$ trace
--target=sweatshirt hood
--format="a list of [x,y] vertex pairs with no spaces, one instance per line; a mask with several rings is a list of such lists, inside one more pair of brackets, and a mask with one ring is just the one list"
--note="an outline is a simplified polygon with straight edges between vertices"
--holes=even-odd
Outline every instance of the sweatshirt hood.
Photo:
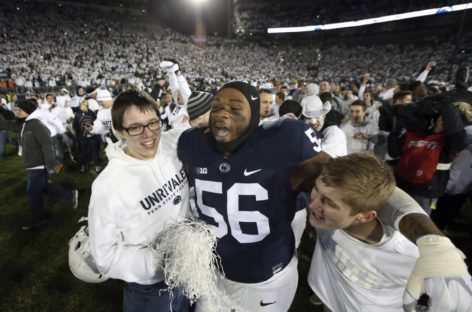
[[44,124],[46,121],[46,119],[41,112],[40,109],[36,109],[30,114],[26,117],[25,121],[28,121],[33,119],[37,119],[43,122]]

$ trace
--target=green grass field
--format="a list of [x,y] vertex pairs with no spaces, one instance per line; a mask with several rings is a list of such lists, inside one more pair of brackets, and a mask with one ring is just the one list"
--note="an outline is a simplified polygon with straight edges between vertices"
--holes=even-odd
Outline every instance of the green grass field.
[[[87,284],[76,279],[68,268],[68,241],[79,228],[77,222],[79,218],[86,215],[90,192],[90,186],[96,175],[92,172],[80,173],[76,164],[67,161],[63,172],[51,178],[56,183],[71,189],[75,188],[79,189],[79,207],[76,211],[71,208],[70,202],[59,200],[45,196],[45,205],[51,217],[47,225],[35,232],[23,232],[20,227],[30,221],[31,214],[27,206],[25,191],[26,183],[24,169],[14,149],[8,145],[6,159],[0,162],[0,291],[0,311],[67,311],[120,311],[122,295],[121,281],[109,280],[101,284]],[[306,279],[314,243],[308,236],[304,235],[300,249],[300,258],[299,267],[300,277],[299,286],[295,300],[290,311],[316,312],[322,310],[309,304],[308,299],[311,293],[307,284]],[[470,232],[472,221],[472,209],[464,209],[464,213],[450,233],[454,235],[455,243],[470,256]]]

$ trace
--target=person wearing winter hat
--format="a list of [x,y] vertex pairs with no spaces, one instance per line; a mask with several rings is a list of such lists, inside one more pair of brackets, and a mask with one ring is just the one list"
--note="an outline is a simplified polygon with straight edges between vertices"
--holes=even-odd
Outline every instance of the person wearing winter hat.
[[318,84],[314,83],[308,83],[306,88],[307,90],[306,95],[319,95],[319,88]]
[[[100,134],[103,143],[107,142],[106,141],[106,136],[110,133],[111,127],[111,109],[113,102],[113,100],[111,92],[105,88],[99,88],[94,91],[96,99],[100,106],[100,107],[97,113],[97,117],[93,123],[93,127],[91,131],[92,134]],[[101,170],[98,166],[95,168],[97,172]]]
[[48,128],[40,121],[40,113],[37,109],[37,104],[32,100],[18,101],[15,109],[18,119],[24,122],[18,122],[18,120],[6,120],[0,115],[0,129],[4,129],[14,131],[20,133],[20,148],[19,153],[26,168],[27,180],[27,190],[28,205],[33,214],[33,219],[31,223],[23,226],[22,230],[29,231],[37,229],[46,223],[48,219],[48,215],[44,208],[43,197],[43,193],[45,193],[71,201],[74,209],[78,207],[78,190],[71,191],[57,185],[50,183],[48,179],[48,174],[58,173],[62,168],[62,164],[57,163]]
[[188,100],[187,106],[187,110],[189,118],[190,125],[193,127],[208,127],[208,123],[210,112],[211,106],[211,102],[214,97],[211,93],[198,91],[193,91]]
[[96,100],[100,103],[113,101],[112,96],[110,91],[104,88],[99,88],[95,91],[96,95]]
[[[298,282],[297,259],[294,253],[294,241],[291,223],[295,210],[296,191],[290,188],[290,179],[301,160],[312,159],[314,163],[324,160],[323,156],[317,157],[320,147],[320,139],[306,124],[293,120],[286,119],[259,126],[260,116],[260,95],[256,88],[247,83],[236,81],[224,85],[213,98],[208,131],[196,128],[188,130],[181,135],[178,145],[178,156],[188,168],[188,175],[196,190],[196,206],[201,220],[215,226],[218,239],[217,252],[221,258],[225,276],[217,283],[225,295],[224,310],[261,311],[262,307],[268,311],[287,311],[294,297]],[[207,302],[203,300],[197,304],[196,311],[205,311]],[[241,222],[254,224],[255,231],[249,231],[241,226]],[[240,296],[241,292],[234,290],[240,287],[246,295],[243,301]],[[280,150],[282,142],[285,146]]]
[[26,118],[31,114],[37,109],[37,105],[32,101],[27,100],[25,101],[18,101],[14,109],[16,112],[18,119],[22,119]]

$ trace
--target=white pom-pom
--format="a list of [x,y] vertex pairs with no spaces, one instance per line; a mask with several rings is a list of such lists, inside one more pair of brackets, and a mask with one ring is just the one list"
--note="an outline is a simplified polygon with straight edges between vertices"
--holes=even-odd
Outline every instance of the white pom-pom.
[[216,236],[206,223],[196,220],[187,220],[168,227],[159,235],[158,242],[158,250],[164,255],[163,266],[163,270],[165,274],[165,281],[170,290],[177,287],[181,289],[192,304],[202,296],[211,303],[214,307],[213,311],[220,311],[220,299],[222,295],[216,284],[218,278],[223,276],[220,260],[216,252]]

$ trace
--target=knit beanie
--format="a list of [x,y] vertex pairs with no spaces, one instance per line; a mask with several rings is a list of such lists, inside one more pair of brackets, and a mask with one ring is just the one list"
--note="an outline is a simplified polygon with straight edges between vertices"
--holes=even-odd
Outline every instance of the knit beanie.
[[[251,118],[250,123],[248,127],[244,133],[238,138],[230,142],[218,142],[214,140],[215,147],[217,151],[222,152],[233,152],[237,150],[247,139],[252,132],[258,127],[260,120],[260,100],[259,95],[257,89],[253,86],[247,83],[239,81],[236,81],[225,84],[220,90],[227,88],[235,89],[243,94],[249,103],[251,112]],[[210,130],[212,123],[211,121],[212,117],[210,113]]]
[[30,114],[34,111],[35,111],[37,107],[35,103],[33,101],[26,100],[22,101],[18,101],[15,105],[29,115]]
[[211,93],[205,92],[195,91],[191,93],[189,99],[188,97],[187,110],[190,121],[195,119],[209,111],[211,107],[211,101],[214,97]]

